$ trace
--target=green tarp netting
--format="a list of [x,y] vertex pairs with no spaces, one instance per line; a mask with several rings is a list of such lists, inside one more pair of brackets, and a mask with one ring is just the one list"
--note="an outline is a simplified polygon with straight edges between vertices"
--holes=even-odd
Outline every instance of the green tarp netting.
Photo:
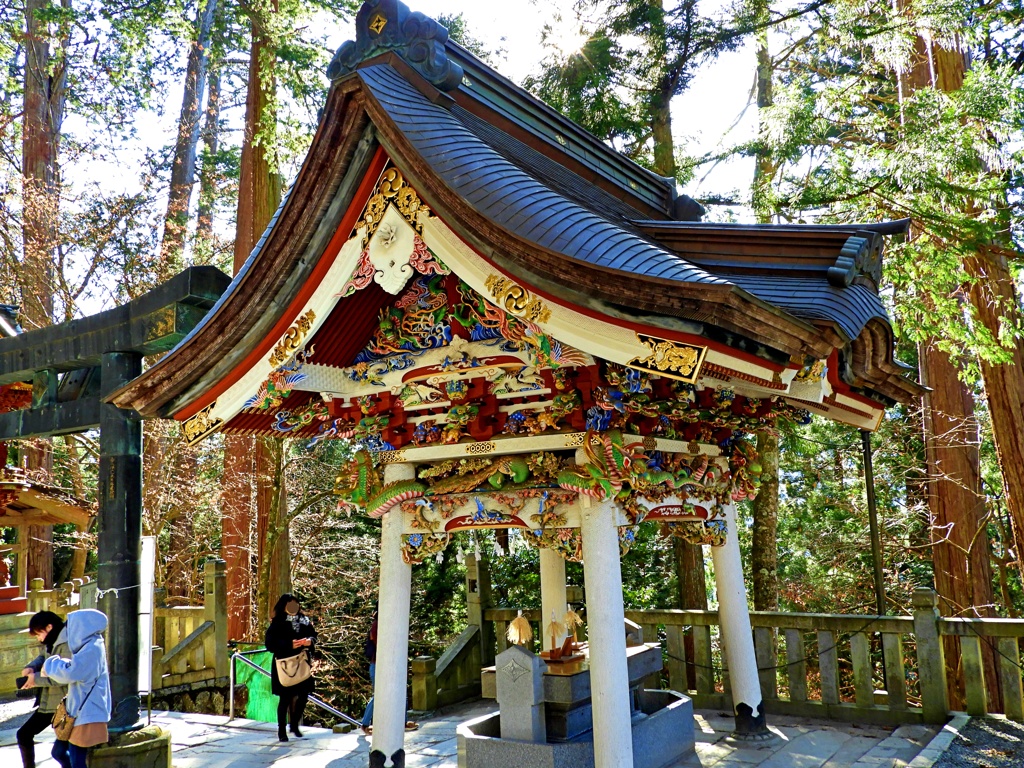
[[[261,673],[237,659],[233,662],[235,666],[236,684],[243,684],[247,686],[248,692],[248,702],[246,708],[245,717],[249,719],[266,722],[276,723],[278,698],[271,693],[271,682],[270,677]],[[245,658],[269,672],[273,661],[271,652],[264,651],[255,653],[246,653]]]

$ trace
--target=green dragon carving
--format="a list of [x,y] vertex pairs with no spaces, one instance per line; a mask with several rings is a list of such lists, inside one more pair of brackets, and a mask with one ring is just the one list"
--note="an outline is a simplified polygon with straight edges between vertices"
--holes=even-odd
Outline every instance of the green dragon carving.
[[381,475],[375,467],[370,453],[365,450],[359,450],[347,466],[345,472],[337,477],[334,492],[340,497],[339,508],[348,509],[364,509],[369,516],[379,518],[392,508],[404,501],[422,497],[427,487],[415,480],[403,480],[384,484]]
[[402,502],[427,496],[471,491],[486,483],[495,489],[502,489],[510,479],[513,484],[524,483],[530,477],[530,469],[525,457],[517,456],[503,457],[495,461],[485,459],[446,462],[433,470],[425,470],[420,476],[425,479],[441,474],[454,473],[428,484],[415,480],[403,480],[385,484],[368,451],[360,450],[354,456],[342,474],[337,477],[334,492],[340,497],[339,508],[364,510],[372,517],[380,517]]

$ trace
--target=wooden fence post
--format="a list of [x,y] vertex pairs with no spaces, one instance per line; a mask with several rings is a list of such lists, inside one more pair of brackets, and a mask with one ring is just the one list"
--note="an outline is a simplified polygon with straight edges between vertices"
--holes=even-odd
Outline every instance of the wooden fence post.
[[917,655],[923,713],[925,722],[939,724],[945,723],[949,709],[943,644],[939,628],[938,599],[936,593],[928,588],[916,588],[912,598],[915,636],[917,645]]
[[[215,650],[214,669],[217,678],[229,677],[230,652],[227,645],[228,637],[227,595],[226,578],[226,561],[219,559],[206,561],[204,568],[204,584],[205,588],[204,605],[204,620],[214,622]],[[210,666],[210,659],[206,659],[206,665]]]
[[1022,702],[1022,685],[1020,665],[1020,657],[1017,637],[1004,637],[998,639],[998,646],[1000,657],[1000,672],[1005,714],[1009,719],[1019,722],[1024,721],[1024,702]]
[[480,632],[479,637],[481,666],[489,666],[494,663],[495,653],[494,623],[484,620],[484,613],[491,603],[491,586],[489,566],[486,556],[470,554],[466,558],[467,624],[479,626]]
[[436,674],[437,659],[427,656],[419,656],[412,659],[411,666],[412,679],[411,683],[412,693],[412,709],[421,712],[429,712],[437,709],[438,689]]

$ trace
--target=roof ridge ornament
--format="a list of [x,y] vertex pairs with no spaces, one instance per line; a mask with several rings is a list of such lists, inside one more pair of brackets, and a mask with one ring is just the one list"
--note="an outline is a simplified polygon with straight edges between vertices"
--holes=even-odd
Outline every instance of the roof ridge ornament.
[[433,85],[444,91],[456,90],[463,79],[463,67],[446,57],[445,44],[448,39],[448,29],[423,13],[410,11],[406,5],[398,0],[369,0],[364,2],[356,17],[356,40],[346,42],[338,48],[327,70],[327,75],[332,80],[354,71],[364,61],[385,53],[394,52]]
[[863,275],[873,280],[876,287],[881,283],[882,269],[882,254],[884,246],[884,237],[876,232],[866,231],[859,231],[854,235],[850,235],[842,248],[834,265],[828,269],[827,278],[831,285],[841,288],[849,287],[859,275]]

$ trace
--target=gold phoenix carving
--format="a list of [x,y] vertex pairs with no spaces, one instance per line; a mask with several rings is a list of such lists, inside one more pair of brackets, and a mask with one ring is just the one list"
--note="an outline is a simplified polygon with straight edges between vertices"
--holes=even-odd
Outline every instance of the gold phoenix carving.
[[276,368],[287,362],[302,346],[302,340],[309,333],[316,316],[311,308],[301,316],[297,320],[288,330],[275,348],[269,361],[272,368]]
[[637,333],[637,338],[647,349],[648,355],[635,357],[628,363],[630,367],[690,383],[694,383],[697,379],[707,351],[706,347],[667,340]]
[[491,273],[485,280],[485,285],[491,296],[499,305],[509,312],[526,320],[533,323],[544,323],[550,319],[551,311],[541,299],[534,296],[526,289],[507,277]]
[[196,443],[223,423],[223,420],[219,418],[214,419],[210,416],[217,402],[214,402],[204,408],[194,415],[183,422],[182,429],[186,443],[190,445]]
[[366,229],[363,241],[364,246],[376,231],[387,210],[388,205],[393,203],[397,209],[418,233],[422,234],[422,225],[418,220],[419,214],[423,212],[429,213],[430,209],[421,200],[418,194],[407,182],[397,168],[391,167],[384,171],[378,184],[377,191],[368,201],[363,211],[363,223]]

